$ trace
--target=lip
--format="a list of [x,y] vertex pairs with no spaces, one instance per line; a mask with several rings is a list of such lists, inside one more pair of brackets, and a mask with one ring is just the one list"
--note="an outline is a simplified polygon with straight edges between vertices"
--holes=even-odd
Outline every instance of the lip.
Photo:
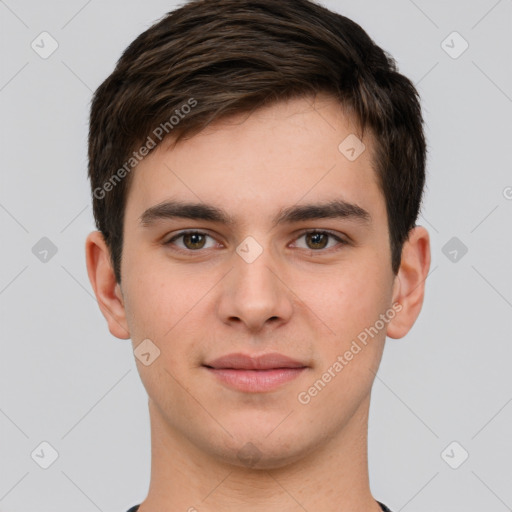
[[307,366],[305,364],[279,353],[268,353],[257,356],[252,356],[241,353],[231,353],[216,359],[204,365],[216,369],[258,370],[268,370],[284,368],[302,368]]
[[206,369],[222,382],[228,386],[240,391],[253,393],[270,391],[296,378],[309,367],[305,364],[278,353],[270,353],[257,356],[251,356],[240,353],[233,353],[218,358],[203,365]]

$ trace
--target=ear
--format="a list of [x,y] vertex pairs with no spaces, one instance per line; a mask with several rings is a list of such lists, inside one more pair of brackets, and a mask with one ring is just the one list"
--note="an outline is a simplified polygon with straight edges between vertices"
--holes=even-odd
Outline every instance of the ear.
[[116,280],[110,257],[110,252],[105,242],[102,234],[98,231],[94,231],[88,235],[85,246],[86,254],[86,260],[88,275],[96,297],[100,309],[108,324],[109,330],[113,336],[122,339],[129,339],[130,335],[126,319],[124,304],[121,288]]
[[425,283],[431,263],[430,242],[428,231],[423,226],[416,226],[410,231],[409,236],[403,247],[400,267],[395,279],[393,293],[393,304],[398,303],[403,307],[389,323],[387,329],[387,336],[393,338],[403,338],[412,327],[420,313],[424,297]]

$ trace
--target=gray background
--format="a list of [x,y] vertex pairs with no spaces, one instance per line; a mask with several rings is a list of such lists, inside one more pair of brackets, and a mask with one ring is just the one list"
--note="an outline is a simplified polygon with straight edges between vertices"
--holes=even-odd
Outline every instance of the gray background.
[[[1,344],[0,367],[0,511],[124,511],[144,498],[149,484],[150,444],[146,394],[137,373],[130,343],[110,336],[88,283],[84,255],[84,237],[94,229],[86,173],[87,115],[92,92],[108,75],[125,46],[177,3],[170,1],[68,1],[0,0],[0,43],[1,167],[0,210],[2,258],[0,269]],[[397,59],[401,71],[416,83],[423,101],[429,147],[428,186],[421,223],[429,229],[432,241],[432,263],[422,315],[404,340],[389,340],[374,387],[369,431],[370,473],[373,494],[396,512],[512,511],[512,387],[511,383],[512,281],[511,253],[512,181],[510,148],[512,103],[512,2],[508,0],[457,1],[395,0],[384,1],[324,0],[325,5],[355,20],[385,49]],[[60,46],[45,60],[31,48],[32,40],[42,46],[40,33],[47,30]],[[59,453],[56,461],[45,470],[39,465],[52,461],[45,440]],[[456,30],[470,46],[460,56],[464,41],[451,33]],[[49,243],[43,237],[50,239],[58,251],[45,253]],[[456,469],[461,460],[465,449],[470,457]]]

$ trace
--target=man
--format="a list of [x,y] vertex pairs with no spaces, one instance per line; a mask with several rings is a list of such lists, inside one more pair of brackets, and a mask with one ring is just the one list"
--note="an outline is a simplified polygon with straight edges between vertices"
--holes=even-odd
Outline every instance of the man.
[[429,233],[416,223],[425,180],[425,144],[418,95],[410,81],[398,73],[393,62],[356,23],[307,0],[195,0],[174,11],[137,38],[125,51],[112,74],[96,91],[90,112],[89,167],[97,229],[86,240],[88,275],[112,335],[132,341],[138,369],[149,398],[152,451],[151,483],[146,499],[129,512],[309,511],[342,512],[390,510],[371,495],[368,476],[367,434],[370,393],[387,337],[401,338],[410,330],[420,312],[430,260]]

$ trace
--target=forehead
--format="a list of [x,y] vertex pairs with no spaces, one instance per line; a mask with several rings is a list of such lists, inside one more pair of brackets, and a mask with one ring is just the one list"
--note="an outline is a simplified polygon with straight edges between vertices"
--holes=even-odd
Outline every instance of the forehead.
[[127,201],[127,216],[139,216],[148,208],[170,199],[181,199],[197,203],[202,202],[231,210],[231,215],[235,220],[238,213],[260,215],[267,211],[270,218],[275,219],[276,212],[299,202],[308,203],[341,199],[377,214],[383,213],[384,200],[377,183],[373,155],[374,149],[371,133],[367,131],[362,138],[357,122],[345,113],[337,101],[327,96],[314,98],[298,98],[276,103],[248,114],[241,114],[215,121],[199,134],[174,144],[172,139],[159,145],[153,152],[139,163],[133,174]]

